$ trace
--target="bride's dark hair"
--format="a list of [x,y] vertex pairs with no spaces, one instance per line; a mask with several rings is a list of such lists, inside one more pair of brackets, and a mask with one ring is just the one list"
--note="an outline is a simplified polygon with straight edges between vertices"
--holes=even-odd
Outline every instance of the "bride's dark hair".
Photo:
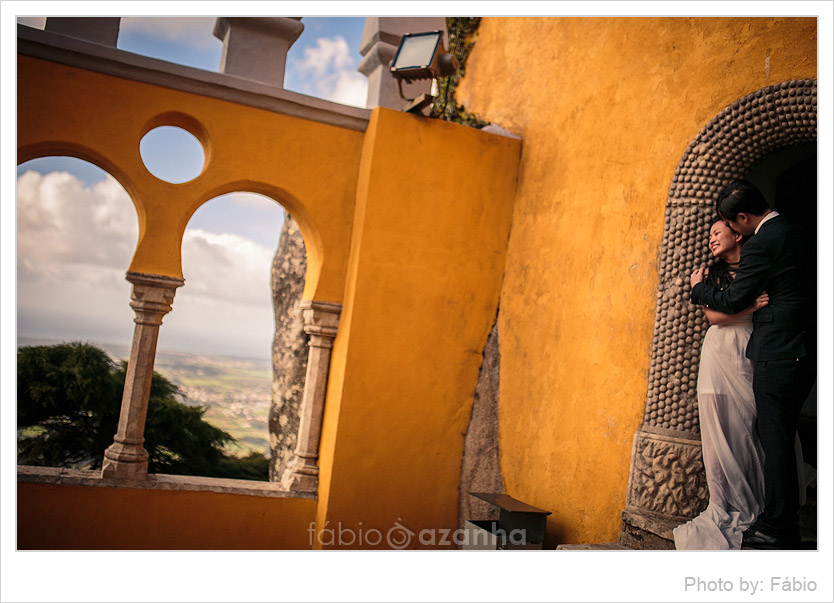
[[[733,279],[731,272],[735,272],[738,267],[737,265],[732,265],[722,258],[719,257],[710,265],[706,279],[707,284],[716,289],[723,289],[729,285]],[[725,220],[718,218],[710,226],[710,230],[716,223],[722,223],[732,230]],[[742,237],[740,243],[742,246],[748,237]]]

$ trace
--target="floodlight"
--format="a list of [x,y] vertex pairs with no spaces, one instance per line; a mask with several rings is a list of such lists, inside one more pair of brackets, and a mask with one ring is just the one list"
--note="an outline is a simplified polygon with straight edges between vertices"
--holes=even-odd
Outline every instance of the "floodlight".
[[406,99],[402,92],[402,81],[410,83],[415,80],[429,79],[448,76],[454,74],[457,70],[459,65],[457,59],[446,51],[443,45],[443,30],[436,30],[429,32],[404,34],[401,39],[390,68],[390,72],[398,81],[400,96],[406,100],[412,100],[411,104],[405,111],[413,111],[421,109],[427,105],[433,100],[433,96],[424,94],[416,99]]

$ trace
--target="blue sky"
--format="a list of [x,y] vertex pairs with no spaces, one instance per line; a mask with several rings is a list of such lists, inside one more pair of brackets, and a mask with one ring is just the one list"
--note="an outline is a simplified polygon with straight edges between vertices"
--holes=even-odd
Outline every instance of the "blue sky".
[[[137,238],[136,215],[125,192],[113,178],[95,166],[74,158],[48,157],[24,163],[17,168],[18,242],[18,337],[81,339],[110,343],[129,343],[132,332],[132,311],[129,306],[130,285],[123,279]],[[236,193],[214,199],[198,209],[189,223],[183,243],[183,270],[187,285],[180,290],[160,332],[159,348],[202,353],[269,358],[273,323],[269,283],[271,260],[278,242],[283,218],[282,208],[270,199],[247,193]],[[356,71],[365,17],[304,17],[304,31],[288,53],[284,87],[300,93],[355,106],[364,106],[367,79]],[[218,71],[223,43],[212,35],[215,17],[140,17],[121,20],[118,49],[209,71]],[[202,150],[195,138],[181,130],[166,128],[151,133],[141,142],[140,152],[150,172],[166,181],[181,182],[197,175],[202,165]],[[18,19],[18,23],[43,28],[44,18]]]

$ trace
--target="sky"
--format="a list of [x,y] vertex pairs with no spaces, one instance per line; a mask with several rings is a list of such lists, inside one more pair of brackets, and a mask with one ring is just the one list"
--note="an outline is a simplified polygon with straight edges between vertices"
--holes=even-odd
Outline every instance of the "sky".
[[[132,337],[133,313],[129,306],[130,284],[124,279],[138,236],[136,215],[127,193],[116,180],[92,164],[69,157],[47,157],[24,163],[17,168],[18,338],[75,339],[128,345]],[[269,359],[274,328],[269,275],[283,220],[283,209],[271,199],[250,193],[234,193],[213,199],[197,210],[187,227],[183,242],[183,269],[186,285],[178,290],[172,311],[163,319],[158,349]],[[361,58],[358,50],[364,25],[364,17],[304,17],[304,31],[288,53],[284,88],[342,104],[364,107],[368,79],[355,70]],[[117,49],[210,71],[219,70],[222,42],[213,36],[214,17],[130,17],[122,19]],[[185,182],[200,174],[204,154],[198,140],[183,130],[167,127],[150,132],[140,143],[140,153],[150,172],[168,182]],[[43,29],[44,18],[18,18],[19,23]]]

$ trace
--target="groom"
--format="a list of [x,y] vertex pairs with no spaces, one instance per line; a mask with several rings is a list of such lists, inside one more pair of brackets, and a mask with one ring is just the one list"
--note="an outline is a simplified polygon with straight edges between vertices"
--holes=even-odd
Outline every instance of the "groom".
[[750,305],[759,293],[767,291],[770,303],[753,314],[753,329],[745,355],[754,363],[753,388],[757,410],[757,427],[764,453],[765,507],[753,526],[744,533],[742,548],[771,549],[795,549],[800,547],[798,519],[799,503],[799,488],[795,450],[795,436],[800,410],[811,389],[816,376],[815,305],[815,251],[803,229],[770,209],[760,191],[749,181],[738,180],[729,184],[719,193],[716,208],[720,216],[736,231],[751,238],[743,245],[737,276],[725,290],[717,290],[704,283],[705,269],[694,270],[691,277],[691,302],[734,315]]

